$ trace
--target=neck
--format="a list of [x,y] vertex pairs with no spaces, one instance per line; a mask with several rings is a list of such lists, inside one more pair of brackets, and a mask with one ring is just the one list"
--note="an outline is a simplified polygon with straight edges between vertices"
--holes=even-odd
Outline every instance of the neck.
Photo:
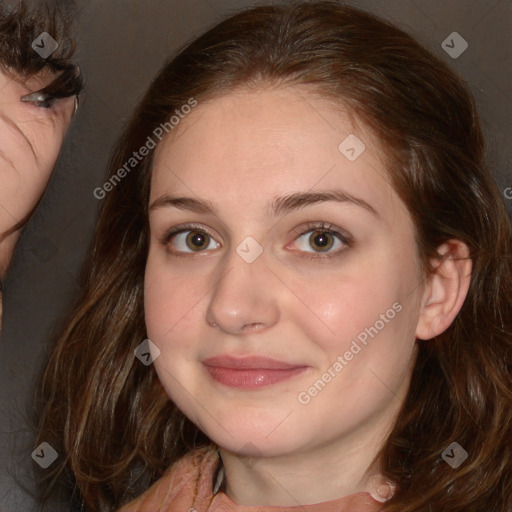
[[[379,465],[373,462],[387,436],[376,436],[376,425],[367,425],[358,432],[307,450],[296,451],[291,454],[267,457],[250,457],[234,453],[221,448],[219,452],[224,466],[226,495],[235,503],[246,506],[289,506],[310,505],[338,499],[360,492],[367,492],[378,501],[384,502],[391,498],[394,492],[394,485],[380,473]],[[392,424],[383,433],[388,434]]]

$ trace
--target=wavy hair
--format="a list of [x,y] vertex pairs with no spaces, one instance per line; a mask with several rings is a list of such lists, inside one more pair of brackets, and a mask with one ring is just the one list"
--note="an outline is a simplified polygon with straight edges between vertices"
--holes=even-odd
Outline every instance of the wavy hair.
[[[167,62],[151,84],[112,153],[106,179],[110,179],[146,141],[149,134],[192,97],[200,103],[249,85],[305,86],[345,107],[375,135],[381,146],[390,183],[405,204],[414,223],[416,244],[424,280],[434,269],[429,260],[440,257],[437,248],[453,237],[467,244],[473,264],[470,288],[461,310],[449,328],[431,340],[420,342],[409,391],[395,424],[378,456],[384,474],[399,485],[394,498],[382,506],[385,512],[459,512],[505,512],[512,503],[512,327],[511,223],[503,197],[485,163],[485,145],[475,103],[467,85],[448,65],[421,46],[414,38],[385,20],[360,10],[330,0],[254,7],[226,19],[183,48]],[[169,465],[193,448],[212,442],[188,420],[166,396],[153,367],[147,368],[134,358],[134,350],[146,336],[143,309],[143,277],[148,248],[148,204],[153,151],[105,196],[82,276],[82,292],[56,342],[43,375],[37,402],[41,409],[38,442],[47,441],[63,456],[44,475],[44,486],[61,479],[75,483],[89,511],[111,511],[134,498],[162,475]],[[469,453],[469,458],[455,470],[443,461],[441,454],[455,440]]]

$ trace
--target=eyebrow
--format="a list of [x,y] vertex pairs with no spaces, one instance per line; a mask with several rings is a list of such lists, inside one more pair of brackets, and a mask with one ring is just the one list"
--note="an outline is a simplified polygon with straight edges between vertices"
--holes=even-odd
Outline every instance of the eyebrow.
[[[377,210],[364,200],[339,189],[331,190],[312,192],[301,192],[275,197],[269,205],[268,210],[268,215],[274,217],[298,210],[310,205],[331,201],[352,204],[366,210],[379,219],[380,215]],[[156,209],[167,207],[171,207],[203,214],[211,214],[219,217],[219,211],[211,202],[189,197],[172,196],[166,194],[155,200],[150,206],[150,212]]]

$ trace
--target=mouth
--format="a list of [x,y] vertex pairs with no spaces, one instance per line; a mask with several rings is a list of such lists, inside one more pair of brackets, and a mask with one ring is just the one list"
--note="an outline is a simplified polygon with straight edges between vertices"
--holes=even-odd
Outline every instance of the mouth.
[[257,389],[281,382],[291,378],[307,370],[309,366],[284,362],[265,357],[256,356],[237,358],[230,356],[216,356],[205,360],[202,362],[206,369],[214,380],[226,386],[247,389]]

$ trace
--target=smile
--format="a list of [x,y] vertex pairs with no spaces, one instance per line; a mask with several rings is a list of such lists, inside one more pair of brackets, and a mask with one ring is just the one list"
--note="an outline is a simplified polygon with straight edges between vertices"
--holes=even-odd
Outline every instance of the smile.
[[234,358],[230,356],[220,356],[204,360],[203,364],[213,379],[218,382],[226,386],[247,389],[257,389],[281,382],[291,378],[303,372],[310,367],[286,363],[263,357]]

